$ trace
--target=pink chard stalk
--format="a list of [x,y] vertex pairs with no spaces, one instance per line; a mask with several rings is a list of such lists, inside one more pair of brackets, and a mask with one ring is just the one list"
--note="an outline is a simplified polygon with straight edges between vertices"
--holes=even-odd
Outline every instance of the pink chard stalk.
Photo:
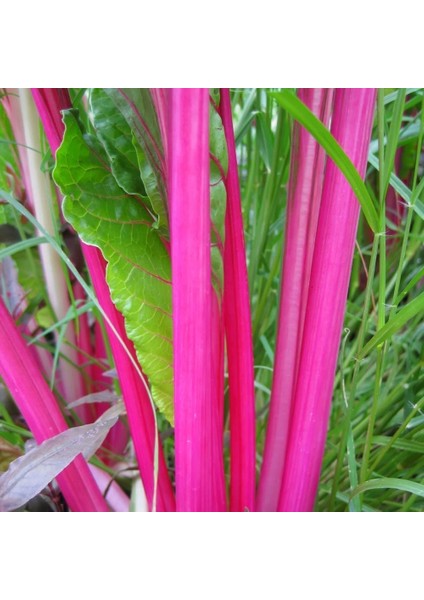
[[[348,182],[332,161],[328,160],[326,168],[312,263],[307,304],[299,363],[297,375],[283,478],[278,505],[278,511],[312,511],[315,501],[325,444],[337,358],[342,329],[360,207]],[[365,172],[374,114],[375,89],[337,89],[335,95],[331,131],[362,176]]]
[[[314,248],[320,206],[326,154],[314,139],[305,129],[295,122],[293,134],[293,156],[289,184],[285,244],[281,282],[281,289],[273,381],[268,425],[257,501],[259,511],[276,511],[280,492],[297,374],[299,363]],[[298,95],[302,102],[328,127],[332,105],[333,89],[300,89]]]
[[207,89],[172,89],[170,104],[169,164],[169,186],[171,217],[171,239],[174,358],[176,498],[178,511],[211,511],[224,510],[224,474],[214,449],[217,434],[220,409],[213,405],[215,385],[210,347],[213,335],[213,291],[211,279],[211,258],[210,254],[211,232],[209,176],[209,94]]
[[224,298],[223,303],[229,377],[230,417],[230,511],[255,511],[255,404],[252,332],[248,280],[244,239],[244,232],[236,151],[232,119],[229,89],[221,89],[220,111],[228,148],[228,173],[226,179],[227,205],[225,229],[224,272]]
[[[83,244],[83,252],[92,281],[95,292],[101,306],[115,330],[107,323],[106,327],[122,393],[127,412],[131,434],[143,484],[149,506],[152,510],[153,505],[155,482],[154,456],[155,452],[155,422],[149,398],[140,376],[129,357],[128,352],[137,365],[137,360],[133,344],[127,337],[123,317],[116,308],[111,299],[105,276],[106,270],[106,262],[98,248]],[[159,457],[156,508],[157,511],[175,511],[175,501],[161,446],[157,449]],[[125,348],[116,336],[115,331],[125,343]]]
[[[2,299],[0,297],[0,375],[4,381],[35,438],[38,444],[66,430],[67,426],[55,398],[40,372],[39,365],[18,331],[15,324]],[[82,457],[77,457],[57,478],[60,488],[71,510],[79,512],[103,512],[108,511],[108,507],[92,475],[86,462]]]

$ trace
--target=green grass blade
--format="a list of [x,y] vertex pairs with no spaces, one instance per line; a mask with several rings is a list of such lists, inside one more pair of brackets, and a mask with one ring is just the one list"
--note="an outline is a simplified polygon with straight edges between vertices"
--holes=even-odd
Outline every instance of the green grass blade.
[[404,307],[377,332],[365,346],[359,356],[360,360],[370,353],[374,348],[381,345],[406,324],[411,319],[424,310],[424,292],[423,292]]
[[32,238],[23,240],[12,245],[6,247],[0,250],[0,260],[3,260],[5,257],[10,256],[26,249],[34,247],[47,242],[47,239],[43,236]]
[[369,225],[374,232],[379,232],[379,221],[377,211],[362,179],[349,158],[335,139],[328,130],[295,95],[294,93],[288,90],[285,90],[271,94],[281,106],[311,134],[326,151],[329,156],[340,169],[350,184],[357,198],[360,203],[366,219]]
[[398,143],[398,140],[402,121],[406,92],[406,90],[404,89],[399,90],[394,104],[393,117],[391,122],[390,129],[385,150],[383,180],[383,195],[385,198],[388,189],[391,173],[393,169]]
[[380,479],[376,479],[370,480],[360,485],[354,489],[350,497],[351,499],[359,494],[372,490],[392,489],[410,493],[424,498],[424,485],[396,478],[382,478]]

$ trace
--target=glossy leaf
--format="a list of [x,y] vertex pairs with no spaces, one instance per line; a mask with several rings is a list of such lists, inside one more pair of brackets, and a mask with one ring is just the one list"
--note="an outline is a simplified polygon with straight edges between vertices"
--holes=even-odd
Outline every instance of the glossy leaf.
[[124,316],[128,335],[135,345],[138,358],[149,380],[154,401],[170,422],[173,422],[172,326],[171,315],[171,273],[169,256],[161,239],[152,224],[152,218],[141,197],[126,195],[118,185],[111,171],[107,156],[98,142],[91,136],[83,136],[75,115],[69,110],[64,117],[66,129],[63,143],[58,152],[54,178],[65,197],[63,208],[65,216],[78,232],[84,242],[99,247],[108,263],[107,279],[113,301]]
[[129,89],[117,88],[106,88],[105,92],[114,106],[115,118],[123,117],[129,127],[128,142],[132,142],[138,162],[140,174],[150,201],[152,210],[159,216],[159,224],[168,227],[168,208],[166,198],[166,170],[165,161],[159,126],[153,101],[149,90],[145,88],[133,88]]

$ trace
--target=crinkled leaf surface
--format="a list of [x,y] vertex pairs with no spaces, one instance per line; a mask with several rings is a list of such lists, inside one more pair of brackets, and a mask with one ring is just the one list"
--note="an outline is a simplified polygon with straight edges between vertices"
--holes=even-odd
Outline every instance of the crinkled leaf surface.
[[115,105],[111,97],[102,88],[95,88],[90,91],[90,106],[94,125],[97,135],[101,141],[109,157],[113,174],[119,185],[129,194],[145,196],[146,194],[140,175],[137,153],[132,138],[132,132],[129,124]]
[[[143,182],[151,208],[158,218],[157,226],[167,231],[168,223],[168,214],[166,188],[166,167],[159,125],[150,91],[146,88],[107,88],[101,92],[107,96],[115,111],[115,119],[123,118],[132,133],[128,138],[128,142],[132,142],[137,158],[140,176]],[[95,95],[92,103],[97,105],[97,113],[101,109]],[[95,122],[96,129],[99,125],[98,118]],[[97,130],[101,136],[101,130]]]
[[[158,221],[156,225],[164,236],[168,237],[168,209],[166,191],[166,159],[164,155],[157,118],[149,89],[106,89],[93,95],[92,105],[97,104],[95,113],[101,112],[102,108],[99,98],[107,95],[126,122],[133,135],[133,145],[136,152],[139,164],[140,176],[143,182],[151,209],[157,217]],[[210,172],[212,245],[211,256],[215,290],[221,295],[223,279],[223,254],[226,193],[224,179],[227,172],[228,162],[225,136],[220,115],[217,109],[219,102],[219,90],[211,89],[210,118]],[[94,122],[100,136],[103,140],[99,119],[94,118]],[[114,120],[120,119],[115,113]],[[120,131],[125,127],[119,126]]]
[[57,153],[54,178],[65,197],[63,208],[65,216],[86,243],[99,247],[108,263],[107,280],[113,301],[124,316],[128,336],[134,343],[139,361],[148,378],[155,403],[172,424],[173,419],[172,319],[171,314],[171,269],[169,255],[157,230],[152,225],[152,217],[142,197],[126,194],[116,181],[111,169],[107,154],[95,137],[83,135],[75,115],[71,110],[63,115],[66,129],[63,142]]
[[39,493],[81,453],[87,461],[102,444],[107,434],[124,410],[122,403],[118,403],[107,411],[94,423],[69,429],[47,440],[10,464],[9,469],[0,478],[0,511],[9,511],[17,509]]

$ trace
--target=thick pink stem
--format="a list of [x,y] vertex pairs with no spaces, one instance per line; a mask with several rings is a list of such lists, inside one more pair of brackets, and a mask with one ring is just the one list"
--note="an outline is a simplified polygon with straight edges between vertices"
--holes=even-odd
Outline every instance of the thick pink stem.
[[[310,134],[296,123],[293,134],[293,150],[288,194],[285,244],[281,283],[281,289],[273,381],[268,424],[257,502],[257,508],[261,511],[276,511],[282,482],[291,411],[300,355],[314,248],[324,175],[325,153]],[[299,89],[298,96],[325,125],[329,123],[333,94],[333,89]]]
[[[38,444],[66,430],[67,426],[54,396],[40,373],[39,366],[20,335],[11,316],[0,297],[0,344],[2,349],[0,353],[0,375],[3,379]],[[107,512],[108,508],[97,486],[85,460],[81,457],[77,457],[57,478],[61,490],[71,510],[77,512]]]
[[214,461],[213,438],[216,434],[216,419],[210,414],[219,412],[219,407],[211,408],[214,398],[211,350],[212,314],[212,298],[210,240],[209,153],[209,94],[207,89],[172,89],[170,101],[169,170],[169,182],[171,213],[171,238],[174,354],[176,498],[178,511],[212,511],[219,510],[215,500],[222,475]]
[[228,150],[228,173],[225,181],[227,194],[227,208],[225,226],[224,267],[224,293],[223,304],[228,363],[230,407],[230,511],[255,511],[255,463],[256,459],[255,440],[255,405],[252,330],[241,201],[236,151],[232,119],[229,89],[221,89],[220,109]]
[[[282,485],[278,507],[278,511],[312,511],[315,501],[325,444],[337,360],[350,275],[360,207],[347,181],[332,161],[328,161],[326,170],[313,259],[301,354]],[[338,89],[336,93],[331,130],[362,176],[364,177],[373,120],[375,97],[375,89]]]

